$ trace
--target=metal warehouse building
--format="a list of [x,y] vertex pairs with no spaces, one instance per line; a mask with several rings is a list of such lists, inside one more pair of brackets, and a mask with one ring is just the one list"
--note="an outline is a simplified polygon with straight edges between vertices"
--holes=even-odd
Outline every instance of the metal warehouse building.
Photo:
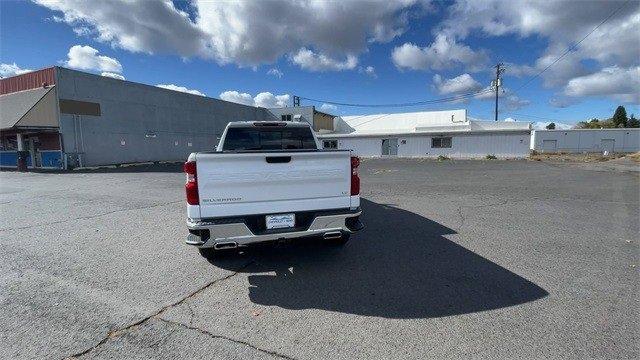
[[216,143],[216,139],[229,121],[256,121],[274,119],[273,115],[266,109],[243,105],[206,97],[178,92],[157,87],[90,74],[59,67],[53,67],[0,80],[0,165],[8,167],[16,167],[17,150],[29,151],[28,166],[32,168],[65,168],[138,162],[184,160],[192,151],[212,150]]
[[351,149],[361,156],[435,157],[442,156],[461,158],[483,158],[490,154],[500,158],[517,158],[529,156],[531,127],[530,123],[481,121],[468,119],[466,110],[446,111],[422,112],[335,117],[333,129],[321,130],[319,137],[323,142],[324,148]]
[[565,152],[570,153],[595,152],[602,152],[606,151],[610,153],[619,152],[635,152],[640,151],[640,128],[620,128],[618,129],[582,129],[560,130],[536,130],[532,132],[531,150],[549,153]]

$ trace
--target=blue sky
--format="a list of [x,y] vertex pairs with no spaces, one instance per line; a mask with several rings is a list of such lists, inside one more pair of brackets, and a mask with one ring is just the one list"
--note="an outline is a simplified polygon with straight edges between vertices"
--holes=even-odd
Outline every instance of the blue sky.
[[[212,97],[257,105],[289,103],[292,95],[337,102],[381,104],[430,100],[483,90],[491,82],[493,66],[499,61],[508,64],[504,76],[500,120],[510,117],[519,121],[573,123],[584,119],[610,117],[619,104],[625,105],[628,112],[639,115],[640,64],[640,14],[638,1],[580,2],[468,1],[442,2],[412,1],[298,3],[288,4],[286,0],[246,3],[169,2],[163,3],[80,2],[61,0],[43,4],[24,1],[4,1],[0,3],[0,60],[4,77],[26,70],[59,65],[99,74],[112,73],[132,81],[155,85],[161,84],[198,91]],[[325,107],[328,111],[342,115],[467,108],[471,117],[493,120],[493,99],[484,99],[402,108]],[[565,58],[524,87],[525,83],[618,8],[617,12]],[[322,106],[322,102],[316,103],[303,100],[303,104]]]

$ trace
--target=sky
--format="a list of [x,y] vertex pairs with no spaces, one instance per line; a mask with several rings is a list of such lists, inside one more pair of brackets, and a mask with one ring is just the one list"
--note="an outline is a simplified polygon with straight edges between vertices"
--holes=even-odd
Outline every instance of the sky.
[[[467,108],[469,117],[486,120],[494,119],[495,94],[489,88],[497,63],[504,63],[499,115],[499,121],[526,121],[542,126],[549,122],[568,127],[582,120],[610,118],[618,105],[624,105],[628,113],[640,114],[640,1],[529,1],[477,0],[436,1],[418,0],[344,1],[277,0],[267,1],[111,1],[48,0],[20,1],[0,1],[0,76],[6,77],[37,69],[57,65],[103,75],[246,104],[269,107],[291,106],[293,95],[316,100],[300,102],[337,115],[349,115]],[[408,107],[350,107],[329,102],[380,105],[416,102],[447,98],[451,101]]]

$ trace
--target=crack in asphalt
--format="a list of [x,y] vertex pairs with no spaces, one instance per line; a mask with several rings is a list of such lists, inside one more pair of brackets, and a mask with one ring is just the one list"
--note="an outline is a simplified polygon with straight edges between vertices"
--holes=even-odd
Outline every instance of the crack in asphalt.
[[22,230],[41,226],[54,225],[73,221],[91,219],[115,213],[136,210],[141,210],[164,206],[179,203],[185,200],[178,200],[176,201],[166,202],[164,203],[132,208],[114,210],[112,211],[97,214],[68,219],[43,223],[39,223],[25,226],[10,228],[4,228],[0,229],[0,232],[18,230]]
[[166,323],[181,327],[190,330],[197,331],[214,339],[222,339],[249,347],[257,351],[281,358],[289,360],[297,360],[292,357],[272,350],[264,349],[245,341],[231,338],[223,335],[215,334],[203,329],[189,325],[161,318],[157,318],[157,319]]
[[185,303],[185,305],[189,311],[190,315],[189,320],[189,326],[191,326],[193,325],[193,321],[195,316],[194,312],[189,303]]
[[459,218],[459,224],[458,229],[457,231],[460,236],[464,225],[465,219],[463,212],[463,206],[461,205],[460,204],[457,208],[457,210]]
[[107,335],[94,345],[82,351],[63,358],[64,359],[75,359],[87,354],[103,345],[112,339],[114,339],[138,327],[153,318],[158,318],[163,312],[181,304],[186,301],[194,297],[205,290],[214,285],[231,278],[238,274],[242,270],[251,265],[254,261],[249,261],[232,273],[224,277],[212,281],[202,286],[186,296],[170,304],[163,307],[151,314],[141,319],[121,328],[108,332]]

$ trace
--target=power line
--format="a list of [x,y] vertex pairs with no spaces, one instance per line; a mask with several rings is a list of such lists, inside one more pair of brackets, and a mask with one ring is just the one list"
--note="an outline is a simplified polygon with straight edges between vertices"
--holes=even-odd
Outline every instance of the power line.
[[512,112],[506,112],[509,114],[522,117],[528,118],[532,118],[536,119],[554,121],[558,121],[558,119],[556,119],[544,117],[533,115],[524,114]]
[[579,44],[581,43],[601,26],[609,20],[629,2],[632,0],[626,0],[622,5],[617,8],[612,12],[603,20],[581,39],[568,48],[564,53],[559,57],[546,67],[528,80],[514,91],[517,91],[523,88],[529,84],[554,65],[561,60],[572,51],[576,49]]
[[320,103],[324,103],[338,106],[353,107],[372,107],[376,108],[385,107],[404,107],[425,105],[443,103],[467,99],[484,93],[492,92],[491,87],[478,91],[442,98],[421,101],[401,103],[379,104],[368,104],[346,103],[316,99],[299,96],[300,99]]

